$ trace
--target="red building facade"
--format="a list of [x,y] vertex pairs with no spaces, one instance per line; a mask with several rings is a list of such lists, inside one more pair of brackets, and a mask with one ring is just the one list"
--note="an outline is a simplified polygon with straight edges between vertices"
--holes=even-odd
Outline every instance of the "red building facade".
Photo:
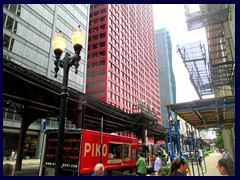
[[98,99],[113,105],[129,113],[134,113],[139,111],[139,102],[144,103],[148,108],[153,109],[157,114],[158,120],[158,124],[162,125],[161,114],[161,107],[159,93],[158,74],[157,67],[156,48],[153,17],[152,5],[130,4],[92,4],[90,14],[89,35],[87,73],[87,80],[86,93]]

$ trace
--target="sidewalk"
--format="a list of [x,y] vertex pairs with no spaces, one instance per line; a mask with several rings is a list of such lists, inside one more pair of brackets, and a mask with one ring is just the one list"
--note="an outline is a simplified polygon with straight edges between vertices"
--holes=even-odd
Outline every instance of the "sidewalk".
[[[214,153],[216,152],[212,153],[209,156],[205,157],[206,168],[206,172],[203,175],[206,176],[221,176],[221,175],[217,169],[216,167],[217,165],[218,160],[222,158],[222,155],[219,153]],[[194,165],[194,172],[195,176],[199,176],[199,171],[198,173],[197,165]],[[193,176],[192,166],[193,165],[189,164],[192,176]],[[203,168],[205,171],[204,161],[202,161]],[[202,170],[201,172],[200,168],[199,166],[200,176],[202,176]]]
[[[39,165],[40,163],[40,159],[26,159],[28,160],[24,159],[22,161],[22,166],[27,165]],[[16,161],[12,161],[7,160],[3,161],[3,164],[8,163],[13,165],[14,166]]]
[[[38,174],[38,170],[40,162],[40,159],[31,159],[25,160],[26,159],[22,160],[22,170],[20,171],[15,171],[15,176],[37,176]],[[221,176],[216,167],[218,160],[221,159],[222,155],[219,153],[211,153],[209,156],[205,157],[206,166],[207,170],[204,176]],[[11,161],[7,160],[8,161],[3,161],[3,164],[8,163],[13,164],[11,165],[15,166],[15,161]],[[198,171],[196,166],[195,164],[194,169],[195,176],[199,176]],[[189,163],[192,174],[193,175],[192,167]],[[203,165],[204,167],[204,163],[203,161]]]
[[[14,176],[38,176],[39,165],[40,163],[40,159],[29,159],[27,160],[23,159],[22,162],[22,167],[20,171],[16,171],[15,169],[14,173]],[[3,164],[8,163],[12,164],[14,167],[15,168],[15,162],[17,161],[12,161],[7,160],[3,161]]]
[[210,154],[210,156],[209,156],[205,159],[206,163],[207,171],[205,175],[206,176],[221,176],[221,175],[217,169],[216,167],[217,165],[218,160],[222,158],[222,155],[219,153],[213,152],[215,153]]

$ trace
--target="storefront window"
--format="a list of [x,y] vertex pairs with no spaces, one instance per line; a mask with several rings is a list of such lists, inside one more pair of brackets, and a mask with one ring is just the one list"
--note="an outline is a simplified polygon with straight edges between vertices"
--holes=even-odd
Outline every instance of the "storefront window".
[[25,140],[24,148],[23,150],[24,154],[24,158],[34,158],[36,155],[37,137],[35,136],[28,136]]

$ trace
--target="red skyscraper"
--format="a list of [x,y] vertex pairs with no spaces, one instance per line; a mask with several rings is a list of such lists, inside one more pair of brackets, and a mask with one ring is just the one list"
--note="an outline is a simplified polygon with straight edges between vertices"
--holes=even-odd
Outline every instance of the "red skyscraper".
[[161,115],[157,66],[156,51],[152,5],[146,4],[95,4],[91,5],[89,31],[88,63],[87,76],[87,88],[86,93],[100,100],[116,106],[126,112],[131,113],[138,111],[137,107],[144,105],[157,113],[158,123],[162,125]]

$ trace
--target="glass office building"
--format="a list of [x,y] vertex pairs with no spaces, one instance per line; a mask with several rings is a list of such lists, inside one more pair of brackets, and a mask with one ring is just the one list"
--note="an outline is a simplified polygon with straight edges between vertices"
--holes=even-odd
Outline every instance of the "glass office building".
[[173,71],[172,62],[172,47],[170,35],[168,30],[164,28],[155,31],[156,35],[157,58],[158,62],[158,75],[159,79],[160,95],[161,102],[162,120],[162,124],[164,127],[168,127],[167,120],[167,110],[165,106],[165,105],[170,104],[175,104],[176,102],[176,86],[175,79]]
[[[79,25],[85,36],[88,37],[90,4],[3,4],[3,55],[4,59],[11,61],[27,69],[29,69],[48,78],[62,83],[62,78],[63,72],[60,68],[57,79],[54,76],[54,54],[51,45],[51,40],[61,31],[67,41],[67,46],[65,52],[68,52],[72,55],[74,55],[74,51],[72,47],[71,39],[71,35]],[[4,108],[3,121],[4,142],[10,139],[12,143],[4,143],[4,151],[16,149],[17,144],[14,139],[17,137],[21,123],[21,118],[19,115],[8,112]],[[72,88],[85,93],[87,58],[88,43],[86,38],[86,42],[81,52],[81,58],[80,65],[78,69],[78,74],[74,74],[75,68],[70,68],[68,86]],[[38,138],[41,127],[41,122],[36,122],[36,124],[33,123],[27,133],[28,136],[26,140],[34,144]],[[48,125],[55,125],[56,121],[48,121]],[[38,151],[39,147],[36,147],[36,151]],[[37,156],[36,152],[33,156]],[[65,53],[64,52],[62,56],[63,58]]]

